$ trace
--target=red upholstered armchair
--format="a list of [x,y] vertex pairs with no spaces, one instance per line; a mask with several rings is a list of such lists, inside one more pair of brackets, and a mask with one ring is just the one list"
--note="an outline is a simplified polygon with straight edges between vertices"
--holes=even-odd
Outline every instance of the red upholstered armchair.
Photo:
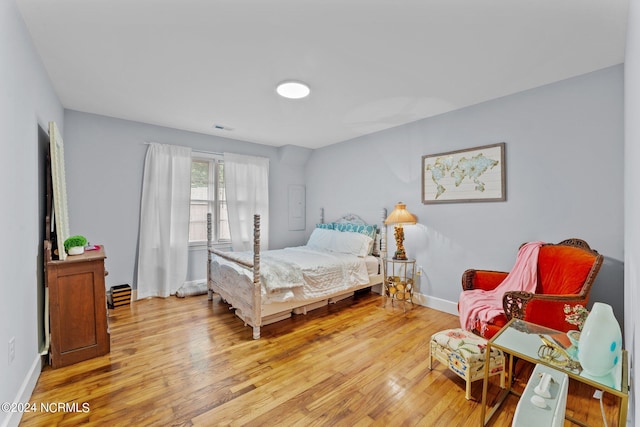
[[[505,293],[503,297],[504,314],[496,318],[485,329],[484,334],[480,334],[480,328],[475,328],[474,332],[488,339],[494,335],[513,317],[562,331],[567,331],[576,327],[565,321],[564,304],[572,305],[579,304],[586,306],[592,284],[603,262],[603,256],[592,250],[585,241],[573,238],[554,244],[545,244],[539,249],[537,268],[537,288],[535,293],[514,291]],[[508,273],[493,271],[469,269],[464,272],[462,278],[463,291],[475,289],[493,290],[502,282]]]

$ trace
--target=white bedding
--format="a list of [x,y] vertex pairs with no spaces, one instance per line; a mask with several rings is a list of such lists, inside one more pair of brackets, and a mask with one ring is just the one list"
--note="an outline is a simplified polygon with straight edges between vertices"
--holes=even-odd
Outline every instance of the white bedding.
[[[321,297],[342,290],[346,291],[355,286],[369,283],[369,273],[366,265],[373,265],[372,269],[377,273],[377,257],[360,257],[353,255],[312,248],[304,246],[261,252],[261,275],[263,303],[290,301],[302,301],[313,298]],[[212,264],[212,278],[219,286],[223,285],[227,291],[249,297],[253,278],[250,270],[215,255]],[[233,272],[240,272],[243,277],[244,285],[227,286],[232,282]],[[253,261],[253,252],[234,253],[234,257],[238,257],[247,261]],[[304,281],[304,287],[296,283],[297,274],[282,266],[290,266],[292,270],[298,268]],[[274,260],[285,263],[273,268]],[[274,280],[278,281],[276,285],[268,283]],[[284,270],[284,276],[279,274]],[[295,278],[288,284],[291,278]]]

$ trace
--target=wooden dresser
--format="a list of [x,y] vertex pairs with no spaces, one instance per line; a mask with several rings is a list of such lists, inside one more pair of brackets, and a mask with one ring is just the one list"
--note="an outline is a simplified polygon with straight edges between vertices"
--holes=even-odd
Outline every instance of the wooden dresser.
[[106,257],[102,245],[99,250],[87,251],[83,255],[68,256],[65,261],[51,260],[51,244],[47,241],[45,245],[45,266],[46,282],[49,293],[49,311],[51,340],[50,353],[50,363],[55,369],[109,353],[110,349],[110,339],[107,315],[104,261]]

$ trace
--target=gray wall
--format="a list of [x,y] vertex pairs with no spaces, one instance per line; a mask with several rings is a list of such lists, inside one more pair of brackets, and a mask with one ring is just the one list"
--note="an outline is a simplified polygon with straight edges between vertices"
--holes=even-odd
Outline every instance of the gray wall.
[[[289,145],[278,148],[134,122],[74,111],[65,110],[65,140],[70,233],[85,235],[92,243],[105,245],[107,256],[106,266],[109,272],[106,285],[130,284],[135,287],[135,268],[137,257],[137,243],[144,160],[147,148],[145,141],[188,146],[195,150],[211,152],[231,152],[266,157],[270,158],[270,247],[275,248],[299,244],[304,238],[305,231],[288,231],[287,218],[287,189],[290,184],[304,185],[303,167],[310,151]],[[206,275],[206,253],[203,248],[195,248],[189,252],[191,269],[188,280],[203,279]]]
[[[44,209],[43,147],[46,149],[48,122],[54,120],[63,131],[63,110],[34,47],[14,0],[0,1],[0,56],[2,63],[0,67],[0,127],[2,134],[0,141],[0,196],[2,203],[0,210],[0,225],[3,242],[0,249],[0,402],[28,402],[41,369],[40,348],[44,334],[41,328],[44,301],[42,245],[44,225],[41,219]],[[0,413],[0,425],[17,425],[21,414],[4,412]],[[11,338],[15,338],[15,359],[10,363],[8,359],[8,343]]]
[[[514,263],[518,246],[523,242],[535,240],[557,242],[570,237],[582,238],[611,260],[609,264],[613,270],[622,268],[623,251],[623,66],[616,66],[599,71],[331,146],[313,151],[307,166],[308,235],[316,211],[323,206],[328,221],[348,212],[360,213],[367,221],[377,221],[381,206],[391,210],[396,202],[404,200],[409,211],[417,215],[419,225],[405,228],[407,253],[425,270],[417,286],[423,304],[456,313],[462,272],[467,268],[483,268],[508,271]],[[506,142],[506,166],[507,202],[422,205],[421,200],[421,156],[489,144]],[[622,307],[622,275],[618,274],[616,283],[602,283],[594,293],[602,301],[610,300],[617,307]],[[390,238],[390,252],[396,243]]]

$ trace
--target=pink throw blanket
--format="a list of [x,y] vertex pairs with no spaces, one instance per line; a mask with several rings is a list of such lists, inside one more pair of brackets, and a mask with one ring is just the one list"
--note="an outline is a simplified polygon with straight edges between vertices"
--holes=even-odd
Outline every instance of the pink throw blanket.
[[482,331],[483,335],[488,324],[499,315],[504,314],[502,302],[504,293],[510,291],[516,291],[535,292],[537,285],[537,261],[539,249],[543,243],[539,241],[525,244],[520,248],[514,267],[504,280],[494,289],[487,291],[480,289],[467,291],[463,291],[459,300],[459,307],[461,327],[467,330],[472,330],[479,319]]

